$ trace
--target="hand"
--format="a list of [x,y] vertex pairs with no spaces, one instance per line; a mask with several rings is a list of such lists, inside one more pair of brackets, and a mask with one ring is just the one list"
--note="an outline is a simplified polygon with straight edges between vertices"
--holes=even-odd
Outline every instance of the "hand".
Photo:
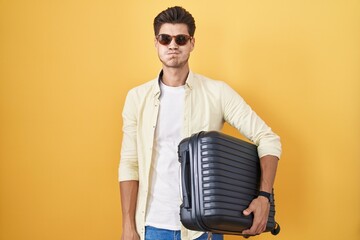
[[140,237],[136,231],[131,231],[133,232],[123,232],[121,238],[121,240],[140,240]]
[[125,230],[124,228],[121,238],[121,240],[140,240],[140,237],[136,231],[137,230]]
[[242,233],[243,235],[248,236],[258,235],[265,231],[266,229],[266,225],[267,223],[270,210],[270,204],[267,198],[262,196],[259,196],[251,202],[248,208],[243,211],[243,213],[246,217],[252,213],[254,214],[253,223],[250,229],[244,230]]

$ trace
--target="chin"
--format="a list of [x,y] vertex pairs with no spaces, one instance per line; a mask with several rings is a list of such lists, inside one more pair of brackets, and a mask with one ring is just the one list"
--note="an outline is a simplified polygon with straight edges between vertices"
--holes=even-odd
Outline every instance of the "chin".
[[163,65],[169,67],[174,67],[172,68],[179,67],[182,65],[184,64],[182,64],[177,62],[171,61],[173,60],[170,60],[166,61],[162,61]]

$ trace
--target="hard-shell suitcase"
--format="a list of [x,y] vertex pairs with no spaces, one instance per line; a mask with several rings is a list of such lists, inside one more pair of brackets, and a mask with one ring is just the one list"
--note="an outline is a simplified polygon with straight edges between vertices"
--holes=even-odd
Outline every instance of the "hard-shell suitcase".
[[[191,230],[237,235],[241,235],[242,231],[251,227],[253,220],[253,215],[245,216],[242,212],[248,207],[252,200],[258,196],[260,179],[260,164],[256,146],[252,144],[219,132],[213,131],[207,132],[200,132],[182,140],[178,147],[179,160],[181,164],[181,189],[183,200],[180,210],[180,216],[182,224],[187,228]],[[270,212],[267,224],[266,231],[271,231],[275,236],[280,230],[279,226],[275,221],[275,208],[273,194],[270,203]]]

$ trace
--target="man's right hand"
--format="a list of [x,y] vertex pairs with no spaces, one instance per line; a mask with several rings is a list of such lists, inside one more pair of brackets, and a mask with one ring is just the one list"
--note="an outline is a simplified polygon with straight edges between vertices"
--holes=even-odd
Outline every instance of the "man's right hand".
[[126,231],[124,230],[121,237],[121,240],[140,240],[140,236],[138,234],[135,230],[131,231],[132,230]]

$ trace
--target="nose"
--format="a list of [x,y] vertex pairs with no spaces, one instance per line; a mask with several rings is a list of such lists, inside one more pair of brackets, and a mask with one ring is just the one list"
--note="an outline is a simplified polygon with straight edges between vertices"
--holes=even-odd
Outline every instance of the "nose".
[[169,49],[178,49],[178,46],[175,41],[175,38],[172,38],[172,39],[168,46]]

